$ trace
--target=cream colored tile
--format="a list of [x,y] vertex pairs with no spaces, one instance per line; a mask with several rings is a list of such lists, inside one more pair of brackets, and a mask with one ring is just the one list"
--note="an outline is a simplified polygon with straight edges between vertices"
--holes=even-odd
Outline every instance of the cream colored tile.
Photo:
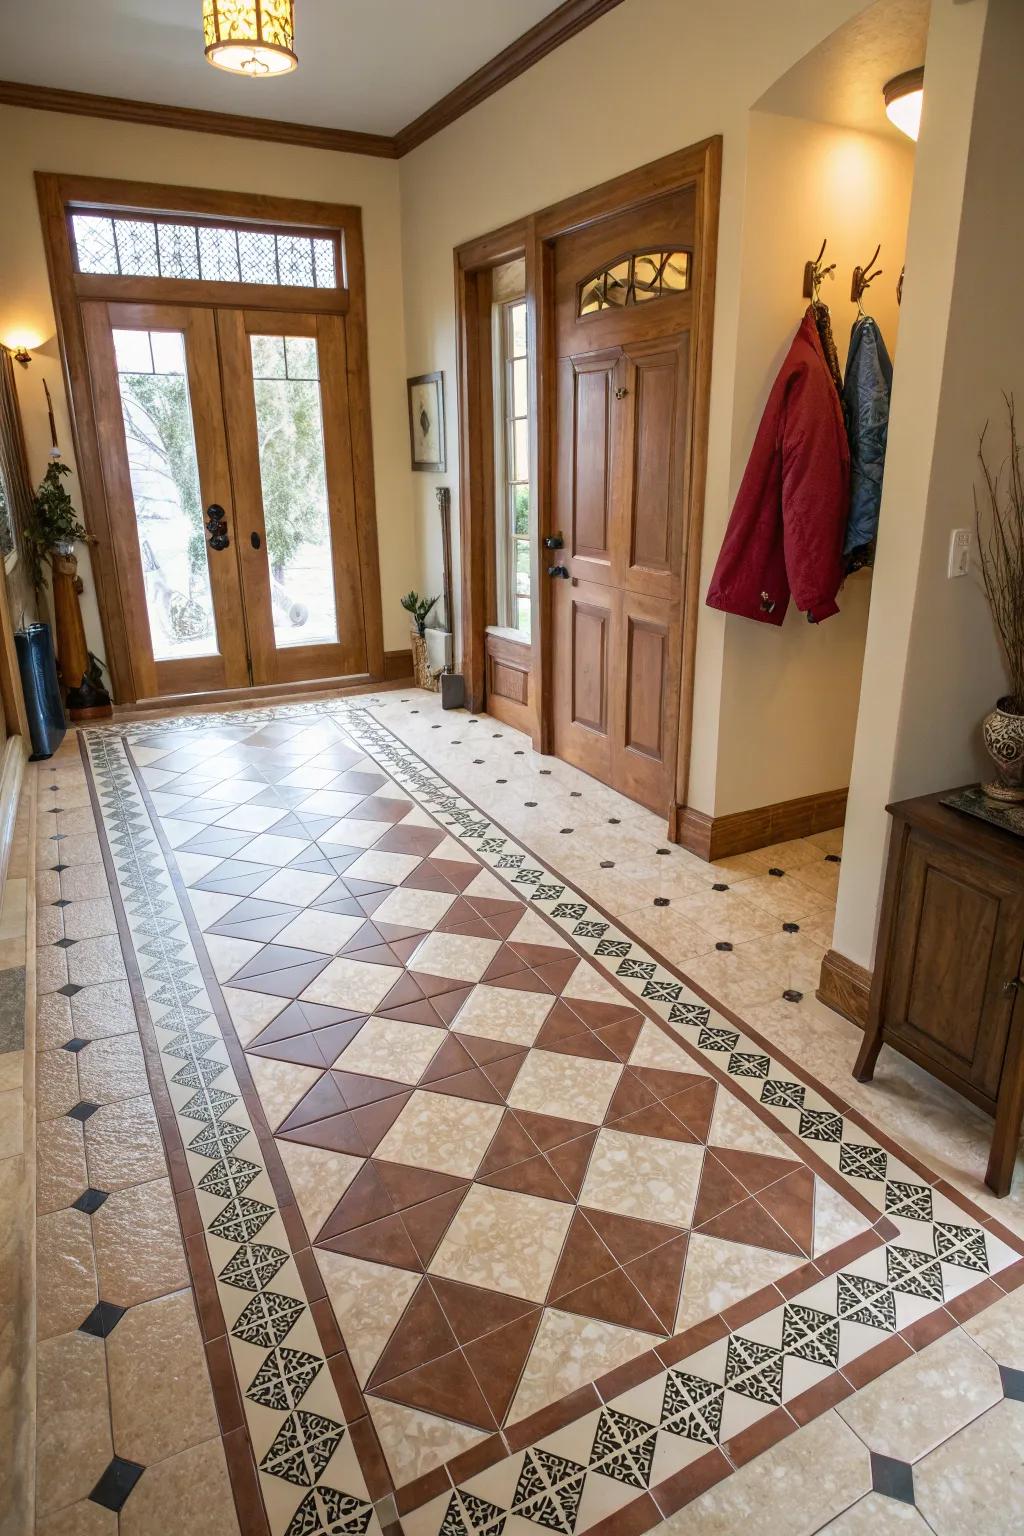
[[694,1233],[689,1240],[681,1294],[676,1320],[676,1332],[681,1331],[722,1311],[796,1269],[802,1261],[797,1257]]
[[375,850],[373,849],[364,853],[345,870],[346,877],[398,886],[421,862],[421,856]]
[[227,1006],[237,1035],[244,1046],[250,1043],[288,1004],[288,1000],[278,996],[223,986],[222,995]]
[[794,871],[794,877],[814,890],[824,895],[831,901],[835,901],[838,887],[841,864],[823,861],[807,864]]
[[0,1159],[17,1156],[22,1152],[24,1143],[24,1117],[25,1101],[23,1089],[19,1087],[0,1092]]
[[455,1031],[524,1046],[531,1046],[556,999],[548,995],[481,984],[475,987],[457,1014],[452,1026]]
[[129,1308],[107,1339],[107,1358],[115,1454],[148,1467],[218,1433],[218,1425],[198,1322],[190,1290],[181,1290]]
[[964,1329],[997,1364],[1018,1370],[1024,1370],[1024,1288],[1019,1288],[983,1311],[963,1325]]
[[845,828],[841,826],[821,833],[810,834],[807,840],[819,848],[825,854],[833,853],[841,856],[843,847],[844,835]]
[[[301,805],[303,814],[341,818],[356,807],[363,797],[358,794],[334,790],[320,789],[314,791]],[[318,773],[322,770],[313,769]]]
[[820,1536],[929,1536],[929,1528],[914,1507],[878,1493],[870,1492],[860,1499],[841,1515],[821,1528]]
[[731,890],[739,897],[781,921],[796,921],[828,907],[831,903],[828,896],[799,880],[796,874],[786,872],[780,877],[763,874],[750,877],[732,885]]
[[297,947],[325,954],[335,955],[358,930],[362,922],[360,918],[311,909],[303,912],[282,930],[276,937],[277,944]]
[[369,1262],[317,1248],[315,1256],[360,1384],[364,1386],[421,1278],[411,1272]]
[[64,899],[73,902],[101,899],[108,896],[108,884],[104,867],[100,865],[73,866],[62,871],[59,876],[60,896]]
[[120,1536],[151,1536],[158,1531],[161,1536],[240,1536],[222,1443],[218,1436],[148,1468],[120,1514]]
[[167,1169],[156,1113],[149,1093],[105,1104],[85,1121],[84,1142],[91,1184],[110,1191],[164,1177]]
[[599,1133],[580,1197],[580,1204],[615,1213],[685,1227],[690,1225],[704,1158],[704,1147],[602,1128]]
[[562,990],[562,995],[568,1000],[585,1000],[623,1004],[623,994],[593,965],[585,961],[581,961]]
[[514,1423],[651,1348],[657,1340],[655,1335],[548,1308],[545,1312],[509,1414],[509,1422]]
[[430,974],[471,982],[478,981],[488,967],[499,947],[499,941],[444,933],[431,933],[422,942],[409,962],[409,969]]
[[283,867],[289,864],[301,854],[311,844],[289,837],[276,836],[272,832],[256,835],[243,851],[246,861]]
[[127,980],[122,980],[86,986],[71,998],[71,1012],[75,1035],[92,1040],[137,1031],[137,1021]]
[[534,1050],[526,1058],[507,1099],[509,1106],[538,1113],[557,1113],[568,1118],[600,1124],[606,1113],[613,1093],[621,1076],[620,1064],[544,1051]]
[[[67,1209],[39,1216],[36,1232],[37,1338],[44,1339],[70,1332],[79,1327],[97,1301],[97,1285],[89,1215],[74,1209]],[[82,1194],[84,1184],[75,1194]]]
[[842,1244],[871,1225],[870,1220],[857,1211],[853,1206],[819,1177],[814,1178],[814,1208],[813,1257],[817,1258]]
[[232,808],[217,818],[215,824],[219,827],[241,831],[264,832],[270,829],[285,817],[287,813],[284,808],[252,805],[243,803]]
[[372,1013],[401,974],[395,967],[374,964],[346,958],[335,958],[302,993],[302,1000],[336,1006],[358,1012]]
[[104,1299],[126,1307],[188,1286],[189,1278],[173,1195],[168,1179],[159,1179],[112,1193],[91,1219],[100,1292]]
[[431,1272],[472,1285],[541,1302],[545,1297],[574,1210],[571,1205],[474,1183],[429,1265]]
[[385,1457],[395,1483],[399,1485],[425,1474],[487,1438],[482,1432],[449,1419],[377,1398],[370,1394],[367,1398],[367,1405]]
[[1024,1529],[1024,1403],[1006,1398],[925,1458],[915,1469],[915,1495],[919,1511],[936,1536],[1002,1536]]
[[434,891],[399,888],[390,893],[374,911],[374,921],[426,930],[433,929],[443,917],[456,899],[454,895]]
[[708,1075],[702,1065],[675,1042],[655,1024],[648,1020],[644,1024],[629,1059],[630,1065],[680,1071],[695,1075]]
[[906,1461],[916,1461],[987,1410],[1003,1396],[997,1365],[959,1328],[881,1376],[839,1406],[837,1411],[871,1450]]
[[347,816],[337,821],[322,834],[319,843],[354,848],[369,848],[384,834],[390,824]]
[[654,909],[649,900],[644,907],[626,914],[624,921],[645,945],[654,949],[671,964],[682,965],[694,957],[706,953],[713,945],[713,941],[706,931],[673,909]]
[[734,944],[770,933],[778,928],[778,923],[773,917],[745,899],[731,887],[725,891],[717,892],[709,890],[702,894],[683,898],[673,905],[673,909],[681,916],[706,932],[713,942],[730,942]]
[[301,1214],[312,1242],[362,1165],[363,1159],[280,1138],[276,1143]]
[[59,1049],[37,1052],[36,1063],[36,1086],[37,1114],[42,1121],[65,1113],[79,1101],[77,1062],[74,1053]]
[[66,951],[69,982],[81,986],[113,982],[124,979],[126,974],[119,938],[115,934],[82,940]]
[[500,1106],[476,1102],[440,1093],[415,1091],[376,1150],[377,1158],[425,1167],[457,1176],[473,1177],[503,1113]]
[[37,1521],[35,1528],[35,1536],[118,1536],[118,1518],[114,1512],[87,1499],[69,1506],[50,1516]]
[[308,1090],[323,1075],[318,1069],[264,1057],[249,1055],[247,1061],[271,1130],[276,1129]]
[[84,1147],[83,1126],[78,1120],[64,1116],[38,1122],[36,1138],[36,1206],[39,1213],[66,1209],[89,1184]]
[[333,1064],[337,1067],[348,1071],[386,1078],[412,1085],[417,1083],[436,1052],[444,1042],[447,1032],[440,1028],[398,1020],[370,1017]]
[[263,946],[261,943],[235,937],[207,934],[205,940],[207,951],[218,981],[227,981],[232,977],[260,952]]
[[37,1516],[41,1518],[88,1497],[112,1457],[104,1340],[78,1332],[73,1332],[40,1341],[37,1353]]
[[275,901],[304,907],[317,898],[333,882],[334,876],[303,870],[286,868],[279,870],[268,878],[253,894],[262,900]]
[[149,1084],[140,1040],[136,1033],[127,1033],[92,1041],[78,1053],[79,1086],[83,1098],[99,1104],[111,1103],[123,1098],[134,1097],[149,1093]]
[[63,910],[64,920],[64,936],[75,941],[116,934],[117,929],[113,907],[109,898],[102,897],[74,902]]
[[217,892],[194,889],[188,892],[188,899],[200,928],[204,931],[218,922],[240,903],[241,898],[236,895]]

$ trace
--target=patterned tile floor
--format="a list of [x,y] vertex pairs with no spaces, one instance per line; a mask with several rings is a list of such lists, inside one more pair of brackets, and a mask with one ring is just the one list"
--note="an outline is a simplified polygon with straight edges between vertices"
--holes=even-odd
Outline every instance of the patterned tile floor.
[[[836,832],[709,866],[664,843],[656,819],[485,717],[443,715],[430,694],[390,695],[89,730],[84,739],[102,843],[94,835],[91,806],[57,811],[57,832],[39,843],[41,868],[57,849],[62,934],[41,951],[41,990],[75,997],[124,955],[150,1072],[167,1104],[160,1118],[222,1430],[237,1437],[232,1466],[242,1530],[350,1532],[400,1526],[409,1533],[642,1531],[663,1520],[727,1532],[748,1524],[766,1530],[877,1529],[868,1500],[882,1501],[885,1519],[929,1520],[917,1483],[942,1508],[965,1481],[952,1431],[1018,1410],[1021,1379],[1000,1309],[1015,1308],[1024,1265],[1015,1233],[874,1128],[857,1084],[806,1071],[810,993],[830,930],[842,837]],[[953,1346],[959,1353],[928,1368],[957,1389],[954,1429],[877,1437],[893,1414],[870,1395]],[[830,1435],[850,1477],[813,1525],[796,1491],[771,1514],[758,1487],[780,1457],[799,1468]],[[104,855],[119,934],[90,930],[89,901],[63,900],[65,872]],[[972,1319],[1000,1342],[993,1353],[963,1330]]]

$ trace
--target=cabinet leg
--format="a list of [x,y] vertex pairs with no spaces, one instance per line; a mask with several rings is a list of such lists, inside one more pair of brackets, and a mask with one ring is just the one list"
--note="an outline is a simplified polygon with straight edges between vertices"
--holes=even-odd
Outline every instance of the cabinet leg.
[[882,1044],[882,1032],[880,1027],[873,1028],[869,1024],[864,1033],[864,1037],[853,1068],[853,1077],[860,1082],[872,1081],[877,1060]]
[[1012,1183],[1024,1114],[1024,1046],[1018,1037],[1012,1043],[1005,1060],[985,1183],[1000,1199],[1008,1194]]

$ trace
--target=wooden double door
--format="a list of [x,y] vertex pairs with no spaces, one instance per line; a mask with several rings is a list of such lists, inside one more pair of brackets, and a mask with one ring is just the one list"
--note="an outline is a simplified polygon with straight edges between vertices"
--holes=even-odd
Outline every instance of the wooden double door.
[[81,310],[114,560],[131,650],[130,664],[137,698],[154,698],[366,674],[367,648],[359,561],[345,315],[87,300]]
[[553,743],[555,753],[658,813],[666,814],[673,803],[680,706],[681,610],[687,537],[693,320],[695,193],[691,187],[558,240],[554,249],[558,388],[556,410],[552,548],[545,548],[542,570],[553,586]]

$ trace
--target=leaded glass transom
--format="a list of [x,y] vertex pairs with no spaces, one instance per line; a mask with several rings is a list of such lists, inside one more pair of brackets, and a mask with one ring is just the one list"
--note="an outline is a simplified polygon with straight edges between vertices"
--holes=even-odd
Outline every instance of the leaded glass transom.
[[255,230],[231,225],[183,223],[125,215],[72,213],[72,219],[78,271],[85,274],[244,283],[279,286],[336,289],[339,285],[336,239],[332,236]]
[[583,317],[609,309],[620,309],[686,291],[690,287],[691,253],[686,250],[636,252],[620,259],[584,280],[579,287],[578,316]]

